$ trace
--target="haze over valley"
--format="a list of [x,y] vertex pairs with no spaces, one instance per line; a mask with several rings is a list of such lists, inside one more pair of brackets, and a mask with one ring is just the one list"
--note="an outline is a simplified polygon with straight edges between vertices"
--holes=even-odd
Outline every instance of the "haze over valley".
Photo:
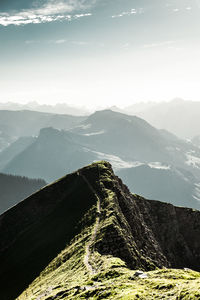
[[105,160],[109,161],[114,169],[134,193],[140,194],[150,199],[160,200],[182,206],[199,208],[200,202],[200,183],[199,179],[200,169],[200,150],[197,144],[180,138],[165,130],[157,129],[139,117],[128,115],[110,110],[102,110],[94,113],[89,116],[75,116],[26,111],[0,111],[5,117],[1,119],[2,128],[6,128],[5,133],[15,141],[0,151],[0,169],[2,173],[38,179],[42,179],[49,183],[94,161]]

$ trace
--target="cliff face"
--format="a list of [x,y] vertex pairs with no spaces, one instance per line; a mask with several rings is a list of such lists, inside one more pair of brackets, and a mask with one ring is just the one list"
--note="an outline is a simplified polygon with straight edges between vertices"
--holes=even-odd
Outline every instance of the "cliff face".
[[[189,268],[200,270],[200,256],[199,252],[200,246],[200,212],[190,209],[180,208],[156,201],[149,201],[130,193],[128,189],[113,172],[110,164],[105,161],[93,164],[67,176],[41,190],[0,216],[0,281],[2,285],[0,292],[0,298],[8,300],[16,298],[35,279],[38,285],[41,285],[39,274],[43,272],[45,279],[53,284],[49,274],[54,271],[54,283],[58,277],[57,270],[65,266],[65,270],[62,274],[80,277],[89,276],[96,276],[104,271],[107,266],[107,262],[114,259],[119,259],[123,264],[131,269],[153,270],[157,267]],[[21,299],[28,299],[25,294]]]

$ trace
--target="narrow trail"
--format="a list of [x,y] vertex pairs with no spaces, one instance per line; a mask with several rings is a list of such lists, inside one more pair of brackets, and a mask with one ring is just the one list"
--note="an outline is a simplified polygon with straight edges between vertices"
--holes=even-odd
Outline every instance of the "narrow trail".
[[78,176],[79,174],[84,180],[87,184],[91,190],[95,195],[97,199],[97,215],[95,224],[92,231],[91,237],[89,241],[86,245],[85,248],[84,263],[88,271],[91,275],[93,275],[97,273],[97,270],[93,267],[91,263],[92,251],[92,246],[95,241],[97,234],[98,228],[99,230],[100,220],[101,206],[100,199],[96,192],[90,183],[84,175],[80,172],[78,172]]

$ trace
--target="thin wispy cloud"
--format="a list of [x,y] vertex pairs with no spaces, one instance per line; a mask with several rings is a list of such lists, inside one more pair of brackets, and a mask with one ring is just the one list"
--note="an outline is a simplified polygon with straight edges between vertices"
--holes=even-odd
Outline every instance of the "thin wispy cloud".
[[163,47],[167,46],[167,47],[171,46],[175,44],[175,41],[164,41],[162,42],[157,42],[149,44],[146,44],[142,47],[145,48],[150,48]]
[[27,40],[26,39],[25,44],[30,45],[38,43],[40,43],[40,41],[36,40]]
[[81,46],[86,46],[90,44],[86,41],[70,40],[63,38],[63,39],[47,40],[26,40],[25,43],[26,45],[39,44],[37,43],[44,44],[51,44],[60,45],[68,43],[66,44],[70,45]]
[[120,13],[121,14],[112,15],[112,18],[120,18],[125,16],[129,16],[143,13],[144,9],[143,11],[143,8],[137,9],[133,8],[129,11],[125,11]]
[[40,6],[38,5],[31,9],[18,11],[14,12],[8,12],[0,13],[0,25],[5,26],[12,25],[21,26],[19,25],[33,24],[46,23],[50,22],[67,20],[69,21],[80,18],[85,17],[91,16],[91,13],[86,13],[86,9],[89,9],[95,2],[95,0],[76,0],[54,1],[51,0]]
[[188,11],[191,11],[192,9],[192,7],[190,6],[186,6],[188,7],[180,8],[175,8],[171,11],[175,12],[186,11],[184,10]]
[[61,40],[57,40],[56,39],[55,44],[62,44],[66,43],[66,40],[64,39],[59,39]]

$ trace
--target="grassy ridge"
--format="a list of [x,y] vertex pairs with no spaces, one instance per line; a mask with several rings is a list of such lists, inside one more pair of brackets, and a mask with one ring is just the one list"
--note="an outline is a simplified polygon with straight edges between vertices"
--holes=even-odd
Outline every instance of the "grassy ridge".
[[[179,263],[181,268],[195,264],[198,270],[199,255],[196,251],[199,247],[199,212],[182,208],[177,209],[171,205],[156,201],[152,202],[136,195],[132,195],[119,178],[115,176],[109,163],[105,162],[98,162],[84,168],[61,179],[45,188],[6,213],[1,220],[0,234],[3,228],[2,223],[7,224],[7,232],[2,231],[7,248],[0,256],[1,269],[0,278],[3,287],[0,291],[0,299],[10,300],[14,299],[21,293],[17,300],[92,299],[177,299],[199,299],[200,279],[200,273],[189,270],[165,269],[170,266],[175,267]],[[143,279],[135,275],[137,268],[147,272]],[[13,233],[13,217],[16,222],[19,217],[17,231]],[[187,229],[180,223],[184,220],[188,222]],[[182,260],[179,259],[180,253],[184,256]],[[11,242],[8,236],[12,237]]]

